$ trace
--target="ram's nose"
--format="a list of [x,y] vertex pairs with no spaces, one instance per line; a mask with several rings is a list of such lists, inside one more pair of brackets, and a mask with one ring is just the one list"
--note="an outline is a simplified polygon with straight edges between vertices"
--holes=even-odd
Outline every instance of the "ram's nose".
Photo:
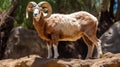
[[39,10],[37,9],[35,9],[33,13],[33,16],[37,16],[39,14]]
[[35,13],[34,16],[37,16],[38,14],[39,13]]

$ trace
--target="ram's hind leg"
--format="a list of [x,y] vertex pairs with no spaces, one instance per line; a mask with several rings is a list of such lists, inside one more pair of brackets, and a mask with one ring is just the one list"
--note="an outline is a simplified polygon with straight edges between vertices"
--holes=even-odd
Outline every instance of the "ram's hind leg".
[[87,36],[89,40],[91,40],[94,46],[96,46],[97,50],[97,54],[96,52],[97,56],[94,58],[100,58],[100,57],[102,54],[101,43],[99,39],[97,38],[95,33],[91,34],[86,34],[86,36]]
[[85,35],[82,36],[84,37],[82,37],[88,48],[88,50],[87,55],[85,59],[92,58],[94,47],[94,45],[92,41]]
[[100,58],[102,55],[103,54],[102,51],[101,41],[98,39],[98,41],[96,45],[97,49],[97,54],[98,52],[97,57],[98,58]]

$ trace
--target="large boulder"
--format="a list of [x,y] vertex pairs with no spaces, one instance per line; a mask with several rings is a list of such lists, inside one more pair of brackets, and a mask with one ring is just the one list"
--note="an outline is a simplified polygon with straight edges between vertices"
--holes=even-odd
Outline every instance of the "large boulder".
[[115,23],[113,23],[115,24],[111,26],[108,31],[107,31],[100,37],[102,46],[102,49],[104,53],[109,52],[116,53],[120,53],[120,21],[119,21]]
[[[15,28],[11,31],[9,39],[8,38],[5,54],[5,58],[17,58],[25,56],[29,56],[31,54],[36,54],[41,56],[42,57],[47,57],[47,49],[46,42],[44,40],[40,39],[38,35],[35,31],[22,28],[18,27],[16,28]],[[120,22],[116,22],[107,32],[103,34],[100,38],[102,42],[102,45],[103,53],[110,52],[115,53],[119,53],[120,51],[120,45],[119,47],[120,41]],[[77,40],[79,41],[73,42],[59,42],[58,50],[60,55],[60,58],[85,58],[87,51],[87,47],[84,43],[82,39]]]
[[[36,31],[31,30],[22,28],[20,27],[19,27],[12,29],[12,31],[10,33],[10,37],[8,39],[6,48],[5,53],[5,57],[3,58],[19,58],[25,56],[29,56],[31,54],[36,54],[41,56],[42,57],[46,57],[47,55],[47,49],[46,42],[44,40],[40,39],[40,38],[36,32]],[[81,58],[81,53],[82,55],[82,57],[85,58],[86,53],[87,49],[85,50],[86,47],[83,47],[87,45],[81,45],[79,42],[82,40],[79,40],[75,42],[59,42],[58,50],[60,55],[59,58]]]
[[35,54],[39,55],[43,57],[46,57],[47,55],[47,53],[46,42],[39,38],[37,33],[35,31],[26,29],[19,27],[12,29],[11,33],[10,31],[10,36],[7,42],[6,51],[5,49],[5,54],[4,58],[19,58],[25,56],[29,56],[31,54]]

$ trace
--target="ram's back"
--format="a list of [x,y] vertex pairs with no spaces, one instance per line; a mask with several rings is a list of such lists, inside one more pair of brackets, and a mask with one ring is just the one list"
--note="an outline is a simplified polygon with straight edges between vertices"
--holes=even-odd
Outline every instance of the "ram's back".
[[[67,39],[72,39],[71,40],[71,41],[75,39],[79,39],[78,35],[79,36],[82,35],[82,31],[83,33],[85,29],[89,29],[89,28],[90,27],[91,28],[90,25],[90,24],[93,25],[97,23],[98,25],[97,19],[92,15],[86,12],[82,11],[78,12],[77,12],[70,14],[52,14],[47,20],[47,25],[48,33],[58,32],[62,37],[61,36],[61,40],[63,37],[63,41]],[[68,37],[75,37],[73,39]],[[87,25],[88,26],[89,26],[88,28]],[[66,39],[64,39],[65,37]]]

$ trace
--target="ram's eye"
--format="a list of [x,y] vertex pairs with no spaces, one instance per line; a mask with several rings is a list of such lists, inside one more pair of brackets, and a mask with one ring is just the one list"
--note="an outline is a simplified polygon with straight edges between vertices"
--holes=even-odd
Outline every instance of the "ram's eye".
[[42,10],[46,13],[49,11],[47,10],[49,9],[45,8]]
[[47,7],[42,7],[42,9],[45,9]]

